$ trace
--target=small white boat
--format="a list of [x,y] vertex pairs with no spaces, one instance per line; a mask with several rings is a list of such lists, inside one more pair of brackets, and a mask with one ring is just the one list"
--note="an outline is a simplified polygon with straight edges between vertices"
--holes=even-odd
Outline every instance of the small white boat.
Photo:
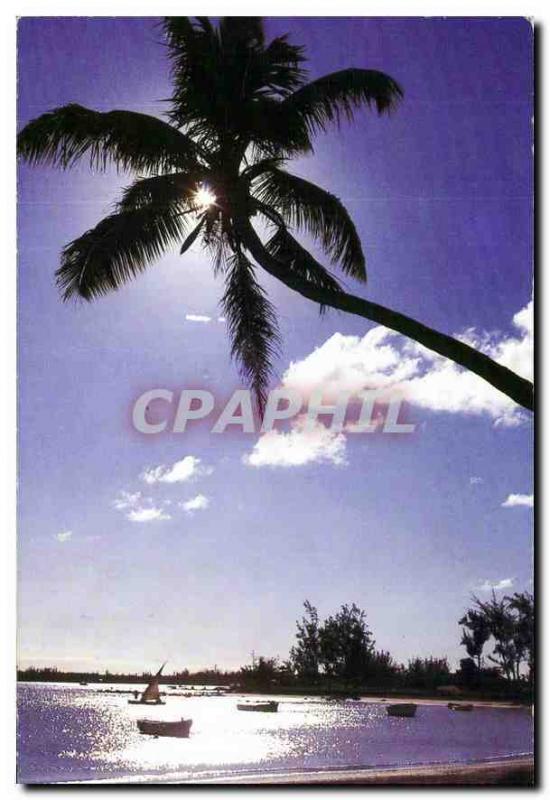
[[140,733],[154,736],[158,736],[182,738],[188,738],[192,723],[191,719],[183,719],[176,721],[162,721],[141,719],[136,722]]
[[279,703],[274,701],[262,701],[260,702],[249,702],[237,704],[237,709],[243,711],[275,712],[277,712]]
[[159,687],[159,679],[165,664],[163,664],[157,673],[150,681],[148,685],[139,698],[131,699],[127,700],[129,704],[142,705],[164,705],[165,703],[161,699]]
[[402,717],[406,717],[410,718],[415,716],[417,706],[413,703],[400,703],[398,704],[393,704],[386,706],[387,713],[389,716]]

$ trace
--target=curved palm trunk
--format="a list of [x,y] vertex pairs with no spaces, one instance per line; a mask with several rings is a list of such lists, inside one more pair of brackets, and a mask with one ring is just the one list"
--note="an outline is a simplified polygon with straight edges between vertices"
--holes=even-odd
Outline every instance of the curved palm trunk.
[[320,304],[332,307],[370,320],[406,336],[435,352],[470,370],[528,410],[534,411],[533,384],[474,348],[450,336],[441,333],[403,314],[346,292],[338,292],[318,287],[290,272],[281,261],[267,251],[248,218],[243,216],[233,221],[244,245],[262,268],[301,295]]

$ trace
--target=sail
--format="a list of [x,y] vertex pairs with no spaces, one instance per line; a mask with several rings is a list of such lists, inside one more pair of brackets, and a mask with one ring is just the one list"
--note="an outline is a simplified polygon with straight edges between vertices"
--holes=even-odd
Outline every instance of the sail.
[[156,674],[151,680],[145,690],[142,694],[141,699],[144,702],[156,702],[160,700],[159,682],[159,678],[163,669],[165,665],[164,663]]

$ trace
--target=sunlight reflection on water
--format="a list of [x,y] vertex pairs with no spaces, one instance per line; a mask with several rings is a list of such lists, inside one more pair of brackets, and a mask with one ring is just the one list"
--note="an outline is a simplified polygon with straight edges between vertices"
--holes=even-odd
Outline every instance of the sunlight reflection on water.
[[[183,778],[195,775],[215,775],[239,772],[391,765],[441,761],[475,760],[532,752],[532,720],[525,710],[477,709],[470,714],[453,714],[444,706],[420,706],[414,719],[387,718],[385,706],[379,703],[333,702],[321,699],[282,697],[278,713],[239,712],[235,707],[240,698],[235,695],[216,697],[168,697],[166,705],[152,708],[128,705],[128,695],[100,693],[93,687],[46,684],[20,684],[19,689],[19,781],[42,782],[148,776],[152,780],[171,774]],[[136,723],[139,718],[175,720],[185,717],[194,720],[189,739],[154,738],[139,734]]]

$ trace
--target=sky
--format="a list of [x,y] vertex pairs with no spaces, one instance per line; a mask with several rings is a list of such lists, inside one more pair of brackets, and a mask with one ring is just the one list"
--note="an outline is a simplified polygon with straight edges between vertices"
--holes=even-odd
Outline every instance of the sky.
[[[358,390],[371,385],[396,387],[406,401],[406,420],[416,427],[410,435],[332,433],[322,426],[307,435],[299,419],[275,434],[210,433],[207,425],[194,425],[183,434],[141,435],[131,427],[132,403],[147,388],[208,388],[221,403],[242,385],[232,361],[219,303],[224,288],[197,244],[183,257],[169,253],[134,282],[92,304],[61,304],[53,279],[62,246],[99,222],[131,179],[126,173],[92,174],[85,162],[71,171],[19,166],[18,318],[19,352],[19,664],[76,669],[145,670],[168,658],[170,668],[240,667],[252,653],[286,657],[306,597],[326,616],[351,601],[364,608],[377,645],[402,662],[416,655],[448,656],[453,666],[464,654],[457,622],[473,595],[532,590],[533,436],[531,417],[479,379],[364,320],[331,310],[322,317],[315,306],[267,276],[260,277],[279,313],[283,342],[273,386]],[[306,47],[311,77],[352,66],[384,70],[403,85],[405,100],[391,116],[380,118],[368,111],[316,140],[315,153],[288,168],[339,195],[354,219],[365,250],[369,279],[366,288],[347,280],[347,288],[448,333],[459,334],[526,377],[532,377],[532,30],[522,19],[267,18],[267,37],[285,33]],[[72,101],[101,111],[120,107],[162,116],[170,88],[167,60],[156,18],[24,18],[19,23],[18,124]]]

